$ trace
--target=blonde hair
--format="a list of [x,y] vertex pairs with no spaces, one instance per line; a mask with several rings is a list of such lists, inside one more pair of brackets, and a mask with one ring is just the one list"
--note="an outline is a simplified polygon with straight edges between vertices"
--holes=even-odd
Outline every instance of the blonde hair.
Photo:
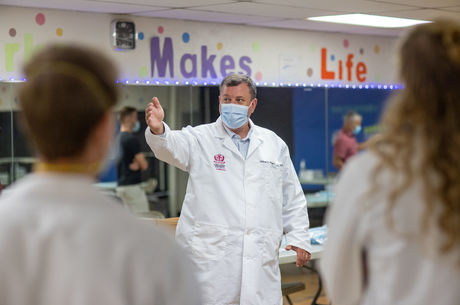
[[[390,189],[388,206],[386,215],[388,223],[393,224],[389,211],[395,206],[396,201],[415,179],[421,179],[424,191],[425,207],[422,225],[422,230],[426,230],[434,216],[440,216],[435,221],[445,238],[440,249],[443,254],[460,245],[460,25],[452,21],[439,20],[432,23],[416,26],[403,40],[400,50],[400,74],[405,88],[391,101],[382,118],[382,140],[371,148],[379,157],[379,161],[373,172],[373,190],[377,189],[377,178],[382,169],[387,168],[402,175],[403,179]],[[435,209],[441,213],[433,213]]]
[[37,54],[25,65],[24,70],[27,80],[19,90],[19,96],[24,126],[29,137],[43,158],[49,161],[64,157],[75,157],[83,151],[90,133],[100,121],[105,113],[109,111],[117,103],[118,95],[115,87],[116,73],[113,63],[99,52],[88,48],[66,45],[52,45],[43,49]]

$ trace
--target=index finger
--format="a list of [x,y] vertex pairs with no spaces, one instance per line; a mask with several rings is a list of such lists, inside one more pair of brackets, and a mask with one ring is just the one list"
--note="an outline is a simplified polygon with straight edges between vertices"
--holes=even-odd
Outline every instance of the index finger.
[[303,254],[301,252],[297,252],[297,257],[296,266],[298,267],[302,267],[304,265],[305,261],[303,257]]
[[152,104],[156,107],[160,104],[159,99],[157,97],[153,97],[152,100]]

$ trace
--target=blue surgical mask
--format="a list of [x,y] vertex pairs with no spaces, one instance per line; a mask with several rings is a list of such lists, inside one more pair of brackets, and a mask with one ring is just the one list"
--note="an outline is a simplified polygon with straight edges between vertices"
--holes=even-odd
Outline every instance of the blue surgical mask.
[[358,127],[357,125],[353,131],[353,134],[356,135],[357,135],[361,132],[362,128],[361,125],[358,125]]
[[133,128],[133,132],[135,133],[139,131],[140,129],[140,123],[141,122],[137,121]]
[[225,125],[231,129],[236,129],[241,127],[247,122],[248,118],[248,114],[249,106],[240,105],[229,103],[231,104],[221,104],[221,116],[223,121]]

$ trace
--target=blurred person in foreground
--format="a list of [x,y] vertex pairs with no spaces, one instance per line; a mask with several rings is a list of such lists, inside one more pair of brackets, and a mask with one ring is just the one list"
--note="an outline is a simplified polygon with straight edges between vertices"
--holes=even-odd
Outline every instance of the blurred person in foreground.
[[383,117],[381,140],[367,152],[353,159],[345,166],[338,184],[335,202],[328,216],[329,236],[320,264],[327,291],[334,305],[362,304],[383,305],[394,304],[435,304],[458,305],[460,301],[460,91],[460,24],[451,21],[441,20],[415,27],[403,40],[400,50],[399,72],[405,87],[390,103]]
[[199,304],[196,286],[186,259],[174,242],[150,225],[141,222],[120,205],[99,193],[92,185],[101,169],[111,144],[114,125],[112,110],[118,98],[115,86],[116,75],[113,63],[100,53],[93,50],[74,46],[59,45],[46,47],[31,59],[25,67],[27,82],[22,85],[19,92],[24,127],[37,152],[39,161],[34,172],[13,185],[0,199],[0,305],[23,304],[45,305],[80,304],[134,305],[139,304]]

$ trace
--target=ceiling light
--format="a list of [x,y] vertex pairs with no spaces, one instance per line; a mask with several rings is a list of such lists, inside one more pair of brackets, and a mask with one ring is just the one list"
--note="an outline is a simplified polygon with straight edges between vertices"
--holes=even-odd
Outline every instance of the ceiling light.
[[422,23],[428,23],[432,21],[429,21],[412,19],[391,17],[374,15],[362,14],[347,14],[343,15],[334,15],[328,16],[310,17],[305,19],[309,20],[327,22],[346,24],[365,26],[377,27],[388,28],[395,28],[406,27]]

